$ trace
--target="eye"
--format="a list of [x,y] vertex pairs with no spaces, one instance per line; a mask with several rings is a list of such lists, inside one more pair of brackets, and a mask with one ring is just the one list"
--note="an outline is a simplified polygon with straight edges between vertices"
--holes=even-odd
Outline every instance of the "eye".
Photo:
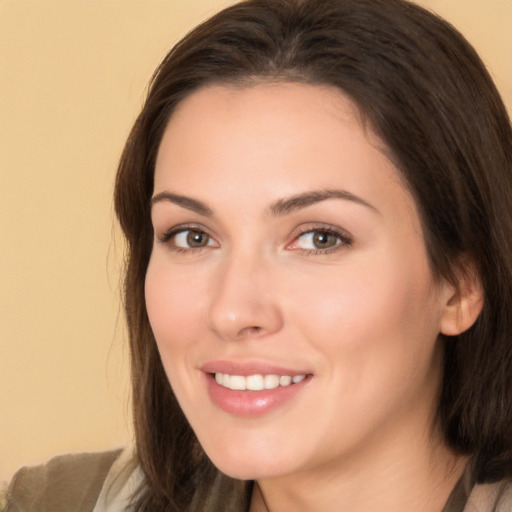
[[177,228],[169,231],[159,240],[163,243],[169,243],[174,250],[183,251],[208,247],[214,247],[217,245],[213,239],[206,233],[200,229],[188,228]]
[[352,241],[348,236],[332,229],[322,228],[306,230],[296,237],[292,244],[287,248],[291,249],[304,251],[309,254],[325,254],[342,247],[351,245]]
[[312,231],[305,233],[298,237],[297,241],[297,245],[301,248],[306,249],[324,249],[331,248],[341,243],[338,235],[325,231],[317,231]]
[[189,229],[181,231],[175,234],[174,239],[174,245],[181,248],[196,248],[205,247],[209,245],[213,245],[210,237],[205,233],[198,230]]

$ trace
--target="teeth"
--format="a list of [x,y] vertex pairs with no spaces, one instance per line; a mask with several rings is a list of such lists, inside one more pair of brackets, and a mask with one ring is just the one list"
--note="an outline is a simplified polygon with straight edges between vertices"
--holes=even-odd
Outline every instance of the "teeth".
[[229,376],[229,385],[230,389],[237,390],[246,390],[246,379],[242,376]]
[[292,382],[292,377],[287,375],[283,376],[281,376],[280,379],[279,384],[282,386],[287,386],[291,384]]
[[262,375],[252,375],[247,377],[246,378],[246,389],[255,391],[264,389],[264,379]]
[[264,378],[264,385],[265,389],[273,389],[279,387],[280,379],[281,378],[277,375],[266,375]]
[[260,391],[266,389],[274,389],[280,386],[285,387],[294,384],[296,384],[304,380],[306,376],[305,374],[293,376],[285,375],[280,376],[275,374],[264,375],[258,374],[247,376],[248,377],[242,376],[219,373],[215,373],[215,379],[217,383],[224,387],[234,390],[241,390]]

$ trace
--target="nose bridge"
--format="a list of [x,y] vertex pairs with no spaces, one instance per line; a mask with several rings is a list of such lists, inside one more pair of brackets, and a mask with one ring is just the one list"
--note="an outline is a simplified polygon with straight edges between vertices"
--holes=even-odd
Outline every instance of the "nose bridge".
[[210,328],[220,337],[227,340],[237,340],[249,337],[257,337],[267,335],[279,330],[282,325],[282,316],[272,282],[273,271],[271,262],[262,253],[233,248],[219,265],[210,304],[209,317]]

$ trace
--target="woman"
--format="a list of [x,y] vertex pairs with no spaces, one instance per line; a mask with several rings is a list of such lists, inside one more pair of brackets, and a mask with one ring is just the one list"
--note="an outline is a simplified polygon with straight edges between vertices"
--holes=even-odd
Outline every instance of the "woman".
[[145,105],[129,137],[120,163],[115,192],[116,211],[128,243],[125,294],[132,360],[136,455],[126,452],[113,464],[94,510],[178,511],[423,510],[427,511],[512,510],[509,479],[512,472],[511,383],[512,225],[512,133],[507,113],[490,78],[475,52],[453,28],[423,9],[402,0],[248,0],[223,11],[194,30],[171,51],[154,75]]

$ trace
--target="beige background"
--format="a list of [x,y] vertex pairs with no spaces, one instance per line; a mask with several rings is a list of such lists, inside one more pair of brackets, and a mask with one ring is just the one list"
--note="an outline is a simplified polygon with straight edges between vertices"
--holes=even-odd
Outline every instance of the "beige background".
[[[19,465],[37,463],[59,452],[93,450],[123,445],[130,439],[129,389],[118,296],[118,273],[123,249],[114,232],[111,197],[116,163],[125,138],[141,104],[145,85],[152,71],[174,42],[196,23],[230,1],[211,0],[0,0],[0,478],[8,479]],[[422,4],[435,9],[456,25],[476,47],[488,65],[512,111],[512,0],[421,0]]]

